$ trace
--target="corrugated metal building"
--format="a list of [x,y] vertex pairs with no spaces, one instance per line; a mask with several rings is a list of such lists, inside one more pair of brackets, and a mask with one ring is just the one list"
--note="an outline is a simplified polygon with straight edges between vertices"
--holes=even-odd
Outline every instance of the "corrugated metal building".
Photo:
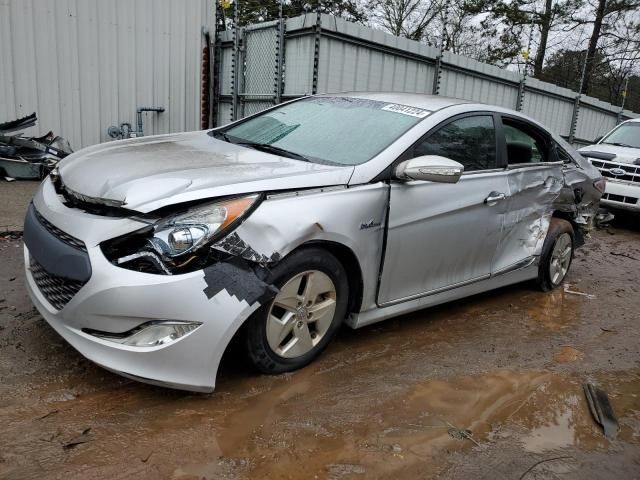
[[200,102],[202,49],[205,44],[201,27],[214,30],[215,2],[206,0],[0,0],[0,121],[10,120],[37,111],[40,124],[28,134],[44,134],[50,130],[67,138],[74,149],[108,140],[107,128],[127,121],[135,127],[137,106],[162,106],[167,110],[160,114],[144,114],[144,134],[150,134],[194,130],[200,126]]

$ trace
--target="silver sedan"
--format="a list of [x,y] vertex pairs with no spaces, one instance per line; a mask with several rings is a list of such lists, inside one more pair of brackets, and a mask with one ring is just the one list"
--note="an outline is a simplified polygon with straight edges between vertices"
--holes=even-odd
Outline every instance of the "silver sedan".
[[219,362],[231,339],[239,335],[252,362],[261,372],[280,373],[305,366],[320,354],[343,323],[354,329],[398,315],[517,282],[533,280],[545,291],[559,286],[567,275],[574,252],[592,223],[604,185],[599,173],[563,140],[533,120],[507,109],[452,99],[413,94],[359,93],[305,97],[214,130],[134,139],[93,146],[67,157],[40,187],[26,216],[24,236],[27,285],[33,302],[52,327],[86,357],[108,369],[142,381],[196,391],[213,391]]

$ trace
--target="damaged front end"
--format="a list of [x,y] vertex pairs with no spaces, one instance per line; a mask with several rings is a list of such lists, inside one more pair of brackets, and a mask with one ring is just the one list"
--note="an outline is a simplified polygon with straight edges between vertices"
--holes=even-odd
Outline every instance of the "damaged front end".
[[230,198],[180,209],[173,208],[171,212],[165,210],[143,215],[150,225],[135,232],[104,242],[101,246],[106,258],[115,265],[126,269],[148,273],[167,275],[179,274],[204,269],[229,257],[212,248],[211,244],[243,220],[259,203],[261,195],[254,194],[245,196]]

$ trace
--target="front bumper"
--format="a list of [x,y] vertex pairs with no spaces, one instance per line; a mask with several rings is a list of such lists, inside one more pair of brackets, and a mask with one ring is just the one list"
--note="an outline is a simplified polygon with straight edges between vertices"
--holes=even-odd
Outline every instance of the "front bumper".
[[[233,335],[254,309],[245,302],[241,302],[223,290],[209,300],[203,292],[207,285],[202,271],[173,277],[167,277],[128,271],[111,265],[98,251],[89,251],[95,274],[61,310],[56,310],[41,293],[31,273],[29,251],[25,246],[26,283],[29,294],[35,306],[48,323],[68,342],[88,359],[110,370],[141,381],[187,390],[209,392],[213,390],[218,366],[223,353]],[[84,333],[83,328],[114,332],[126,331],[143,323],[156,320],[180,320],[202,322],[199,328],[169,344],[149,347],[132,347]]]
[[601,199],[601,205],[611,208],[628,210],[635,212],[640,212],[640,184],[625,182],[616,182],[615,180],[607,179],[606,189]]
[[[245,320],[259,307],[258,303],[250,304],[231,295],[224,288],[212,296],[204,291],[208,287],[203,270],[175,276],[157,275],[132,271],[113,265],[105,258],[99,245],[88,238],[103,226],[103,219],[64,207],[51,196],[45,203],[46,186],[35,195],[34,204],[43,219],[57,227],[63,214],[69,221],[75,216],[73,236],[86,244],[86,255],[90,264],[90,276],[73,295],[68,295],[62,303],[44,287],[40,277],[43,268],[51,270],[68,259],[69,255],[58,258],[55,250],[43,251],[39,247],[53,244],[45,237],[45,241],[25,241],[24,256],[27,288],[34,305],[45,319],[58,333],[84,356],[105,368],[142,381],[186,390],[210,392],[214,389],[217,370],[224,351],[232,337]],[[125,332],[147,322],[173,320],[202,323],[197,329],[171,342],[162,345],[141,347],[126,345],[87,333],[82,329],[88,329],[114,333]],[[29,244],[38,249],[34,259],[37,265],[32,265]],[[40,240],[46,235],[56,236],[51,231],[43,233],[39,232]],[[64,268],[56,274],[65,274]]]

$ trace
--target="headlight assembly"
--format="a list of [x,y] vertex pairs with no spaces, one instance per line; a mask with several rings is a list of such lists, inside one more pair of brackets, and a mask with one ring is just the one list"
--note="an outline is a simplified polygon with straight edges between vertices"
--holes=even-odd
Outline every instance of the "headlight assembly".
[[211,249],[205,248],[222,236],[248,214],[261,198],[260,193],[200,205],[169,215],[138,231],[104,242],[101,247],[107,259],[117,266],[131,270],[147,273],[171,275],[177,273],[183,273],[204,267],[212,260]]
[[184,212],[167,218],[161,221],[155,226],[151,242],[155,250],[163,256],[171,258],[178,257],[194,251],[222,232],[232,224],[243,217],[259,197],[258,194],[195,207]]

